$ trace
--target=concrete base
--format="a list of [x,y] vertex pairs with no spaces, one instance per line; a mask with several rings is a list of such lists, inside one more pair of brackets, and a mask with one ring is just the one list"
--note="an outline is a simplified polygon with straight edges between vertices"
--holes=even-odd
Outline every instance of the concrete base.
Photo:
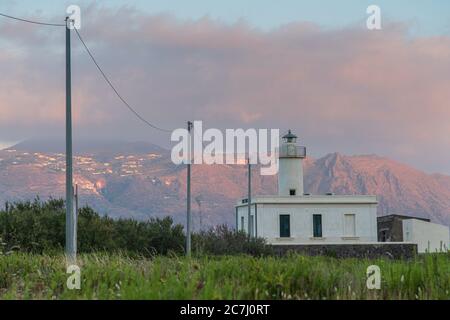
[[378,258],[401,259],[413,259],[417,254],[417,244],[411,243],[384,243],[379,242],[375,243],[353,244],[275,244],[271,245],[275,254],[280,256],[285,255],[290,252],[298,253],[311,256],[320,256],[318,255],[340,258],[366,258],[371,259]]

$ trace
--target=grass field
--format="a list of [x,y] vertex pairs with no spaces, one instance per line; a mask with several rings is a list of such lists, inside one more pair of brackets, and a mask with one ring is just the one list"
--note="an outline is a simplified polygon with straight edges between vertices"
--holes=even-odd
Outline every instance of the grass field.
[[[245,256],[223,257],[204,257],[188,259],[183,257],[156,257],[152,259],[133,259],[121,254],[92,254],[79,256],[78,264],[81,269],[81,290],[69,290],[66,286],[67,276],[64,256],[31,255],[20,253],[5,256],[0,256],[0,299],[450,299],[450,255],[435,255],[423,256],[411,261],[339,259],[320,257],[291,256],[282,258],[254,258]],[[381,290],[368,290],[366,286],[366,268],[373,263],[381,268]]]

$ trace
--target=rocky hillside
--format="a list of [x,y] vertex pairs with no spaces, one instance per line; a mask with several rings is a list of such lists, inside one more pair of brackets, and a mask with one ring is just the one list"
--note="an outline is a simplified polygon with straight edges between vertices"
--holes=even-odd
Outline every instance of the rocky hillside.
[[334,192],[338,194],[372,194],[377,195],[379,201],[378,214],[397,213],[430,218],[435,221],[443,223],[450,224],[450,177],[442,175],[429,175],[411,167],[392,160],[374,155],[352,156],[345,156],[338,153],[333,153],[317,160],[306,170],[306,189],[312,193]]
[[[171,163],[169,153],[162,148],[144,143],[124,144],[108,144],[83,146],[76,150],[74,178],[79,187],[81,205],[89,204],[103,213],[116,217],[130,217],[141,219],[156,216],[172,215],[177,222],[185,222],[186,172],[184,166],[176,166]],[[434,221],[450,225],[450,177],[438,174],[430,175],[395,161],[373,155],[349,156],[334,153],[318,159],[306,159],[305,164],[305,191],[314,194],[333,192],[337,194],[376,194],[379,200],[379,214],[398,213],[430,218]],[[39,145],[35,143],[20,145],[0,152],[0,202],[34,198],[38,195],[43,198],[64,196],[64,155],[61,150],[47,147],[39,152]],[[198,228],[221,223],[234,223],[234,203],[246,195],[246,167],[237,165],[193,165],[192,184],[194,228]],[[276,176],[259,176],[255,167],[253,185],[254,194],[276,194]]]

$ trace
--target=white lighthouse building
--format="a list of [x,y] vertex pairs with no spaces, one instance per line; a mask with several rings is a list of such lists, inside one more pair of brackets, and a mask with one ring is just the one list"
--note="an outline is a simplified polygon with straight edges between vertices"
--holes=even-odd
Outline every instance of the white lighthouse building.
[[283,138],[283,143],[281,146],[279,153],[279,164],[278,187],[278,192],[279,196],[288,196],[303,195],[304,191],[303,184],[303,160],[306,156],[306,148],[298,146],[296,144],[297,137],[289,131]]
[[330,193],[323,195],[312,195],[304,193],[303,173],[303,160],[306,156],[306,148],[297,145],[297,137],[290,131],[282,137],[282,143],[279,149],[278,195],[252,197],[251,204],[251,214],[248,218],[248,199],[243,199],[235,206],[236,224],[237,228],[247,232],[249,222],[252,236],[263,237],[271,244],[302,244],[323,243],[332,244],[377,242],[377,218],[376,214],[377,204],[376,196],[370,195],[335,195]]

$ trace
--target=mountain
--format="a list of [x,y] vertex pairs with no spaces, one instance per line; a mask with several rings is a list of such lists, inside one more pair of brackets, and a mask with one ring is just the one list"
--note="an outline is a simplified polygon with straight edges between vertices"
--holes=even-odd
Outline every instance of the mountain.
[[420,217],[424,217],[440,223],[450,224],[450,177],[442,175],[430,175],[406,165],[392,160],[374,155],[350,156],[345,156],[338,153],[334,153],[317,160],[306,172],[305,189],[312,193],[318,193],[333,192],[337,194],[373,194],[377,196],[379,202],[378,209],[378,214],[399,213]]
[[[88,154],[95,153],[96,155],[101,154],[106,154],[113,155],[118,153],[143,154],[154,152],[158,152],[166,155],[168,151],[154,144],[141,141],[134,142],[124,141],[92,140],[87,141],[85,140],[73,142],[73,154]],[[56,153],[65,153],[65,140],[60,140],[38,139],[36,140],[25,140],[7,149],[13,149],[18,151],[29,152]]]
[[[158,216],[172,215],[176,222],[184,223],[186,198],[186,171],[184,166],[175,166],[170,159],[170,152],[157,146],[142,142],[137,143],[119,142],[91,142],[74,145],[74,181],[78,185],[81,206],[87,204],[99,211],[114,217],[129,217],[141,219]],[[346,156],[338,153],[333,153],[318,159],[307,158],[304,163],[305,181],[305,192],[316,194],[331,192],[338,194],[376,194],[379,201],[378,214],[397,213],[429,218],[436,222],[450,225],[450,177],[438,174],[430,175],[408,166],[389,159],[373,155]],[[65,168],[64,145],[45,142],[25,142],[0,152],[0,202],[31,199],[39,195],[42,200],[50,197],[64,197],[65,181]],[[247,188],[246,165],[192,165],[192,199],[193,221],[195,229],[222,223],[234,223],[234,205],[238,199],[246,197]],[[260,176],[256,167],[253,176],[253,194],[277,194],[277,176]]]

